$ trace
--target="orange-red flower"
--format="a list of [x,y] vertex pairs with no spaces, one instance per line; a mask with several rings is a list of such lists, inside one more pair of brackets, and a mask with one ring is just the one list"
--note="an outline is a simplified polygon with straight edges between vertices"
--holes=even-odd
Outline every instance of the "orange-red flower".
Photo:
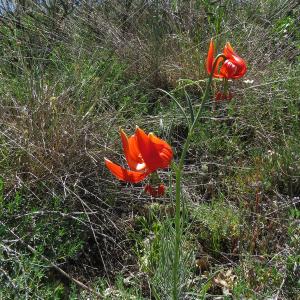
[[124,168],[116,164],[105,158],[105,163],[107,167],[114,176],[120,180],[132,183],[137,183],[145,179],[149,175],[159,169],[165,168],[169,166],[173,157],[173,152],[169,144],[156,136],[152,133],[147,134],[141,129],[137,127],[135,131],[135,134],[128,138],[123,130],[120,131],[122,144],[125,156],[130,170]]
[[[245,61],[235,53],[229,42],[227,42],[224,48],[223,54],[226,58],[220,57],[218,59],[217,64],[212,77],[218,78],[233,79],[237,79],[243,77],[247,71],[247,67]],[[211,74],[215,58],[214,57],[214,43],[212,39],[211,39],[206,62],[206,68],[208,73]],[[220,68],[221,62],[222,64]]]

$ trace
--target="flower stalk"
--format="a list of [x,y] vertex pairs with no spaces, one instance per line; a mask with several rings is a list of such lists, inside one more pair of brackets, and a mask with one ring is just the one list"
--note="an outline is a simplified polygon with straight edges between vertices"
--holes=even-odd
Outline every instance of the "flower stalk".
[[213,64],[212,71],[209,76],[205,91],[199,108],[189,129],[189,132],[187,138],[183,147],[183,149],[178,165],[175,165],[176,178],[175,195],[175,248],[173,268],[173,289],[172,294],[174,300],[178,300],[180,291],[179,284],[179,278],[180,248],[180,243],[182,235],[182,222],[180,213],[181,211],[181,181],[184,162],[196,125],[198,122],[201,115],[204,104],[208,99],[215,69],[220,59],[227,59],[223,54],[219,54],[214,60]]

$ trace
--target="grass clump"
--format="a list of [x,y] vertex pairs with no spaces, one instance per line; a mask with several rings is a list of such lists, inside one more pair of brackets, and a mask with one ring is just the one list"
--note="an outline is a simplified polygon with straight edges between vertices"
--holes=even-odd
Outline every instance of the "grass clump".
[[[230,207],[227,203],[221,203],[224,201],[213,200],[211,204],[204,204],[197,206],[195,210],[192,211],[192,216],[195,228],[194,228],[196,236],[201,242],[209,251],[213,251],[217,253],[221,252],[223,247],[227,244],[229,244],[227,250],[232,249],[232,251],[234,247],[233,243],[238,239],[240,233],[240,229],[241,217],[239,216],[239,212],[237,208]],[[230,247],[230,243],[232,246]]]

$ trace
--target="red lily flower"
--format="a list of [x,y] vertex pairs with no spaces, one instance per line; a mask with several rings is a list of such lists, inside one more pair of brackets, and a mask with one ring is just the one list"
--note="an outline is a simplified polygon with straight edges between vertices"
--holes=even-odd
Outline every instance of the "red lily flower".
[[132,183],[137,183],[145,179],[149,175],[159,169],[165,168],[169,166],[173,157],[173,152],[168,143],[158,138],[152,133],[147,134],[141,129],[137,127],[135,131],[135,134],[128,138],[123,130],[120,131],[123,149],[130,170],[125,169],[105,158],[105,163],[107,167],[114,176],[120,180]]
[[[233,79],[237,79],[243,77],[247,71],[247,67],[245,61],[235,53],[229,42],[227,42],[224,48],[223,55],[227,58],[225,59],[222,57],[218,58],[217,64],[212,77],[218,78]],[[206,68],[208,73],[211,74],[215,58],[214,57],[214,44],[212,39],[211,39],[206,62]],[[220,63],[223,65],[219,68]]]

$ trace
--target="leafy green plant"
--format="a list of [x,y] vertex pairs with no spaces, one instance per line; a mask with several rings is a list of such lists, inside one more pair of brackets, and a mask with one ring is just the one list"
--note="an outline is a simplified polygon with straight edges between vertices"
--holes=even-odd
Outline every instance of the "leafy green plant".
[[[18,298],[27,296],[59,299],[68,292],[66,286],[56,279],[55,271],[49,261],[44,261],[45,254],[48,259],[61,263],[75,256],[82,248],[84,236],[80,223],[72,219],[68,219],[68,214],[66,210],[62,208],[62,202],[57,208],[57,201],[52,211],[50,205],[46,209],[31,202],[30,195],[23,190],[17,191],[13,198],[7,198],[3,199],[3,193],[4,185],[2,180],[0,191],[2,200],[0,213],[1,223],[1,234],[2,240],[0,244],[0,252],[1,260],[0,267],[2,271],[0,278],[2,299],[11,299],[13,296]],[[34,251],[28,251],[34,248]]]
[[205,203],[198,206],[195,209],[191,210],[192,217],[195,224],[194,225],[195,230],[200,239],[205,245],[204,247],[209,248],[217,253],[218,253],[222,250],[223,242],[225,245],[238,238],[240,233],[240,229],[241,217],[237,208],[230,206],[221,200],[213,199],[211,204],[207,204]]

